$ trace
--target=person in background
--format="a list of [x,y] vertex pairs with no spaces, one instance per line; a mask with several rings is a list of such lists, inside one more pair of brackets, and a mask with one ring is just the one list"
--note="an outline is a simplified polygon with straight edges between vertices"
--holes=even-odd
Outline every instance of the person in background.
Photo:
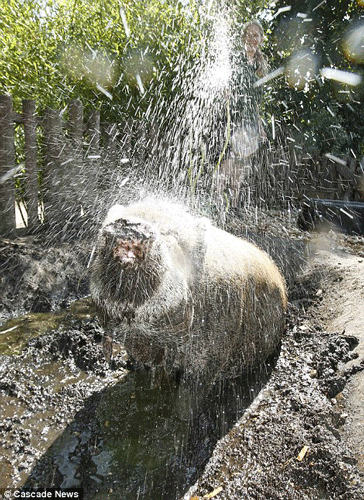
[[230,87],[228,94],[227,105],[229,109],[229,122],[228,126],[229,142],[227,157],[220,163],[218,171],[218,183],[220,192],[228,193],[230,208],[238,208],[241,182],[249,175],[251,167],[251,158],[258,150],[260,145],[266,138],[259,111],[262,94],[261,87],[254,85],[258,79],[266,75],[268,70],[267,61],[260,48],[264,38],[264,30],[258,21],[254,20],[244,24],[238,46],[232,56],[232,73]]

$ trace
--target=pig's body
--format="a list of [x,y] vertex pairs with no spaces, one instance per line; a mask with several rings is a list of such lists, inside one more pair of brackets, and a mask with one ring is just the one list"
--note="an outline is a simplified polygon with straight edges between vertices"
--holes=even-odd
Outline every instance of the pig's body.
[[168,373],[182,371],[189,376],[202,376],[211,381],[240,374],[245,369],[265,360],[276,348],[284,331],[286,303],[286,289],[284,280],[276,266],[267,254],[248,242],[213,226],[208,220],[192,216],[181,205],[150,199],[127,206],[117,205],[111,208],[101,230],[91,276],[91,293],[105,325],[121,338],[130,356],[147,365],[164,365]]

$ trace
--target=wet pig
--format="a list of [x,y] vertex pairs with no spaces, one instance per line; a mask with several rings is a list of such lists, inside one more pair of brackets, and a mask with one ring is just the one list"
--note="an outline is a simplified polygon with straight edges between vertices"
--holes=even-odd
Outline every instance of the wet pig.
[[131,358],[150,366],[163,365],[170,376],[177,373],[193,378],[201,376],[210,381],[239,375],[243,370],[263,361],[275,350],[284,332],[287,301],[285,281],[272,259],[256,246],[216,227],[206,218],[194,216],[182,205],[156,199],[147,199],[126,206],[116,205],[111,208],[101,228],[91,269],[91,294],[109,338],[114,335],[122,341]]

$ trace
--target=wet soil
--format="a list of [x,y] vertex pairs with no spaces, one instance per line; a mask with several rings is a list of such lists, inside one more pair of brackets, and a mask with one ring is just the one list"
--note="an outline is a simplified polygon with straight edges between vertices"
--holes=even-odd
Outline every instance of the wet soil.
[[312,235],[307,246],[307,265],[291,287],[287,335],[283,342],[279,359],[268,383],[242,418],[218,444],[202,475],[184,498],[194,500],[203,498],[230,499],[244,498],[261,499],[360,499],[364,497],[363,453],[364,438],[363,421],[364,357],[364,331],[361,316],[364,305],[364,239],[357,237],[348,237],[331,233],[327,235]]
[[257,242],[273,256],[288,280],[290,303],[286,335],[277,357],[244,378],[214,389],[200,410],[191,412],[191,396],[176,383],[167,383],[162,374],[136,369],[129,364],[122,346],[115,346],[113,362],[108,365],[101,350],[102,331],[88,298],[87,265],[93,245],[68,243],[47,248],[38,238],[2,240],[0,246],[0,278],[2,293],[0,300],[0,400],[3,411],[0,426],[0,488],[23,487],[83,487],[85,498],[160,498],[178,499],[195,482],[184,498],[248,499],[364,499],[364,434],[363,430],[364,360],[364,332],[360,318],[364,300],[364,239],[331,233],[321,236],[298,232],[293,214],[275,214],[240,214],[240,218],[229,221],[230,229]]
[[86,241],[81,244],[74,242],[56,246],[49,246],[46,235],[38,237],[25,237],[12,240],[0,239],[0,284],[1,288],[0,309],[0,321],[29,312],[47,312],[64,308],[76,299],[88,294],[88,278],[86,270],[92,244]]

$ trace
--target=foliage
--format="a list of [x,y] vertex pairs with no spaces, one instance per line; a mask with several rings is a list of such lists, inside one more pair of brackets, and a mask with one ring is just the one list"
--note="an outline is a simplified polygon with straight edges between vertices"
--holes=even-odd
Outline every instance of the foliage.
[[25,97],[35,99],[41,108],[52,107],[64,109],[72,98],[80,98],[86,108],[99,108],[102,112],[102,119],[117,120],[131,114],[135,116],[162,96],[169,96],[178,90],[172,88],[176,73],[185,71],[193,59],[197,57],[203,48],[204,28],[200,4],[190,1],[188,9],[178,0],[68,0],[8,0],[2,7],[2,15],[0,19],[0,93],[10,93],[18,106]]
[[[119,122],[131,116],[154,120],[163,115],[168,122],[185,104],[191,88],[186,85],[186,79],[192,79],[208,48],[212,14],[218,14],[224,5],[230,9],[233,28],[237,34],[244,21],[256,17],[262,22],[266,33],[265,51],[272,69],[284,66],[286,74],[265,84],[264,116],[269,119],[273,114],[281,131],[280,137],[287,137],[312,155],[330,152],[340,156],[350,153],[360,157],[364,152],[363,95],[364,83],[354,87],[320,77],[321,67],[333,67],[363,75],[364,56],[357,58],[343,44],[348,35],[364,18],[364,1],[335,0],[328,2],[317,0],[275,0],[212,0],[6,0],[1,3],[0,30],[0,93],[11,93],[19,110],[22,99],[34,99],[42,111],[47,107],[66,110],[71,98],[80,98],[86,110],[100,109],[103,121]],[[302,60],[308,60],[308,66],[300,66]]]
[[270,101],[267,105],[267,111],[280,116],[282,123],[282,134],[289,134],[306,153],[313,155],[331,153],[343,158],[349,154],[360,158],[363,153],[364,122],[360,119],[364,112],[363,103],[364,83],[355,86],[323,77],[319,71],[323,68],[335,68],[364,77],[363,65],[364,57],[351,57],[345,43],[352,29],[359,27],[354,36],[363,38],[363,29],[364,9],[360,6],[363,2],[348,2],[344,0],[325,2],[318,0],[304,0],[288,2],[277,0],[271,12],[273,18],[269,30],[273,68],[285,66],[285,79],[281,78],[269,83]]

